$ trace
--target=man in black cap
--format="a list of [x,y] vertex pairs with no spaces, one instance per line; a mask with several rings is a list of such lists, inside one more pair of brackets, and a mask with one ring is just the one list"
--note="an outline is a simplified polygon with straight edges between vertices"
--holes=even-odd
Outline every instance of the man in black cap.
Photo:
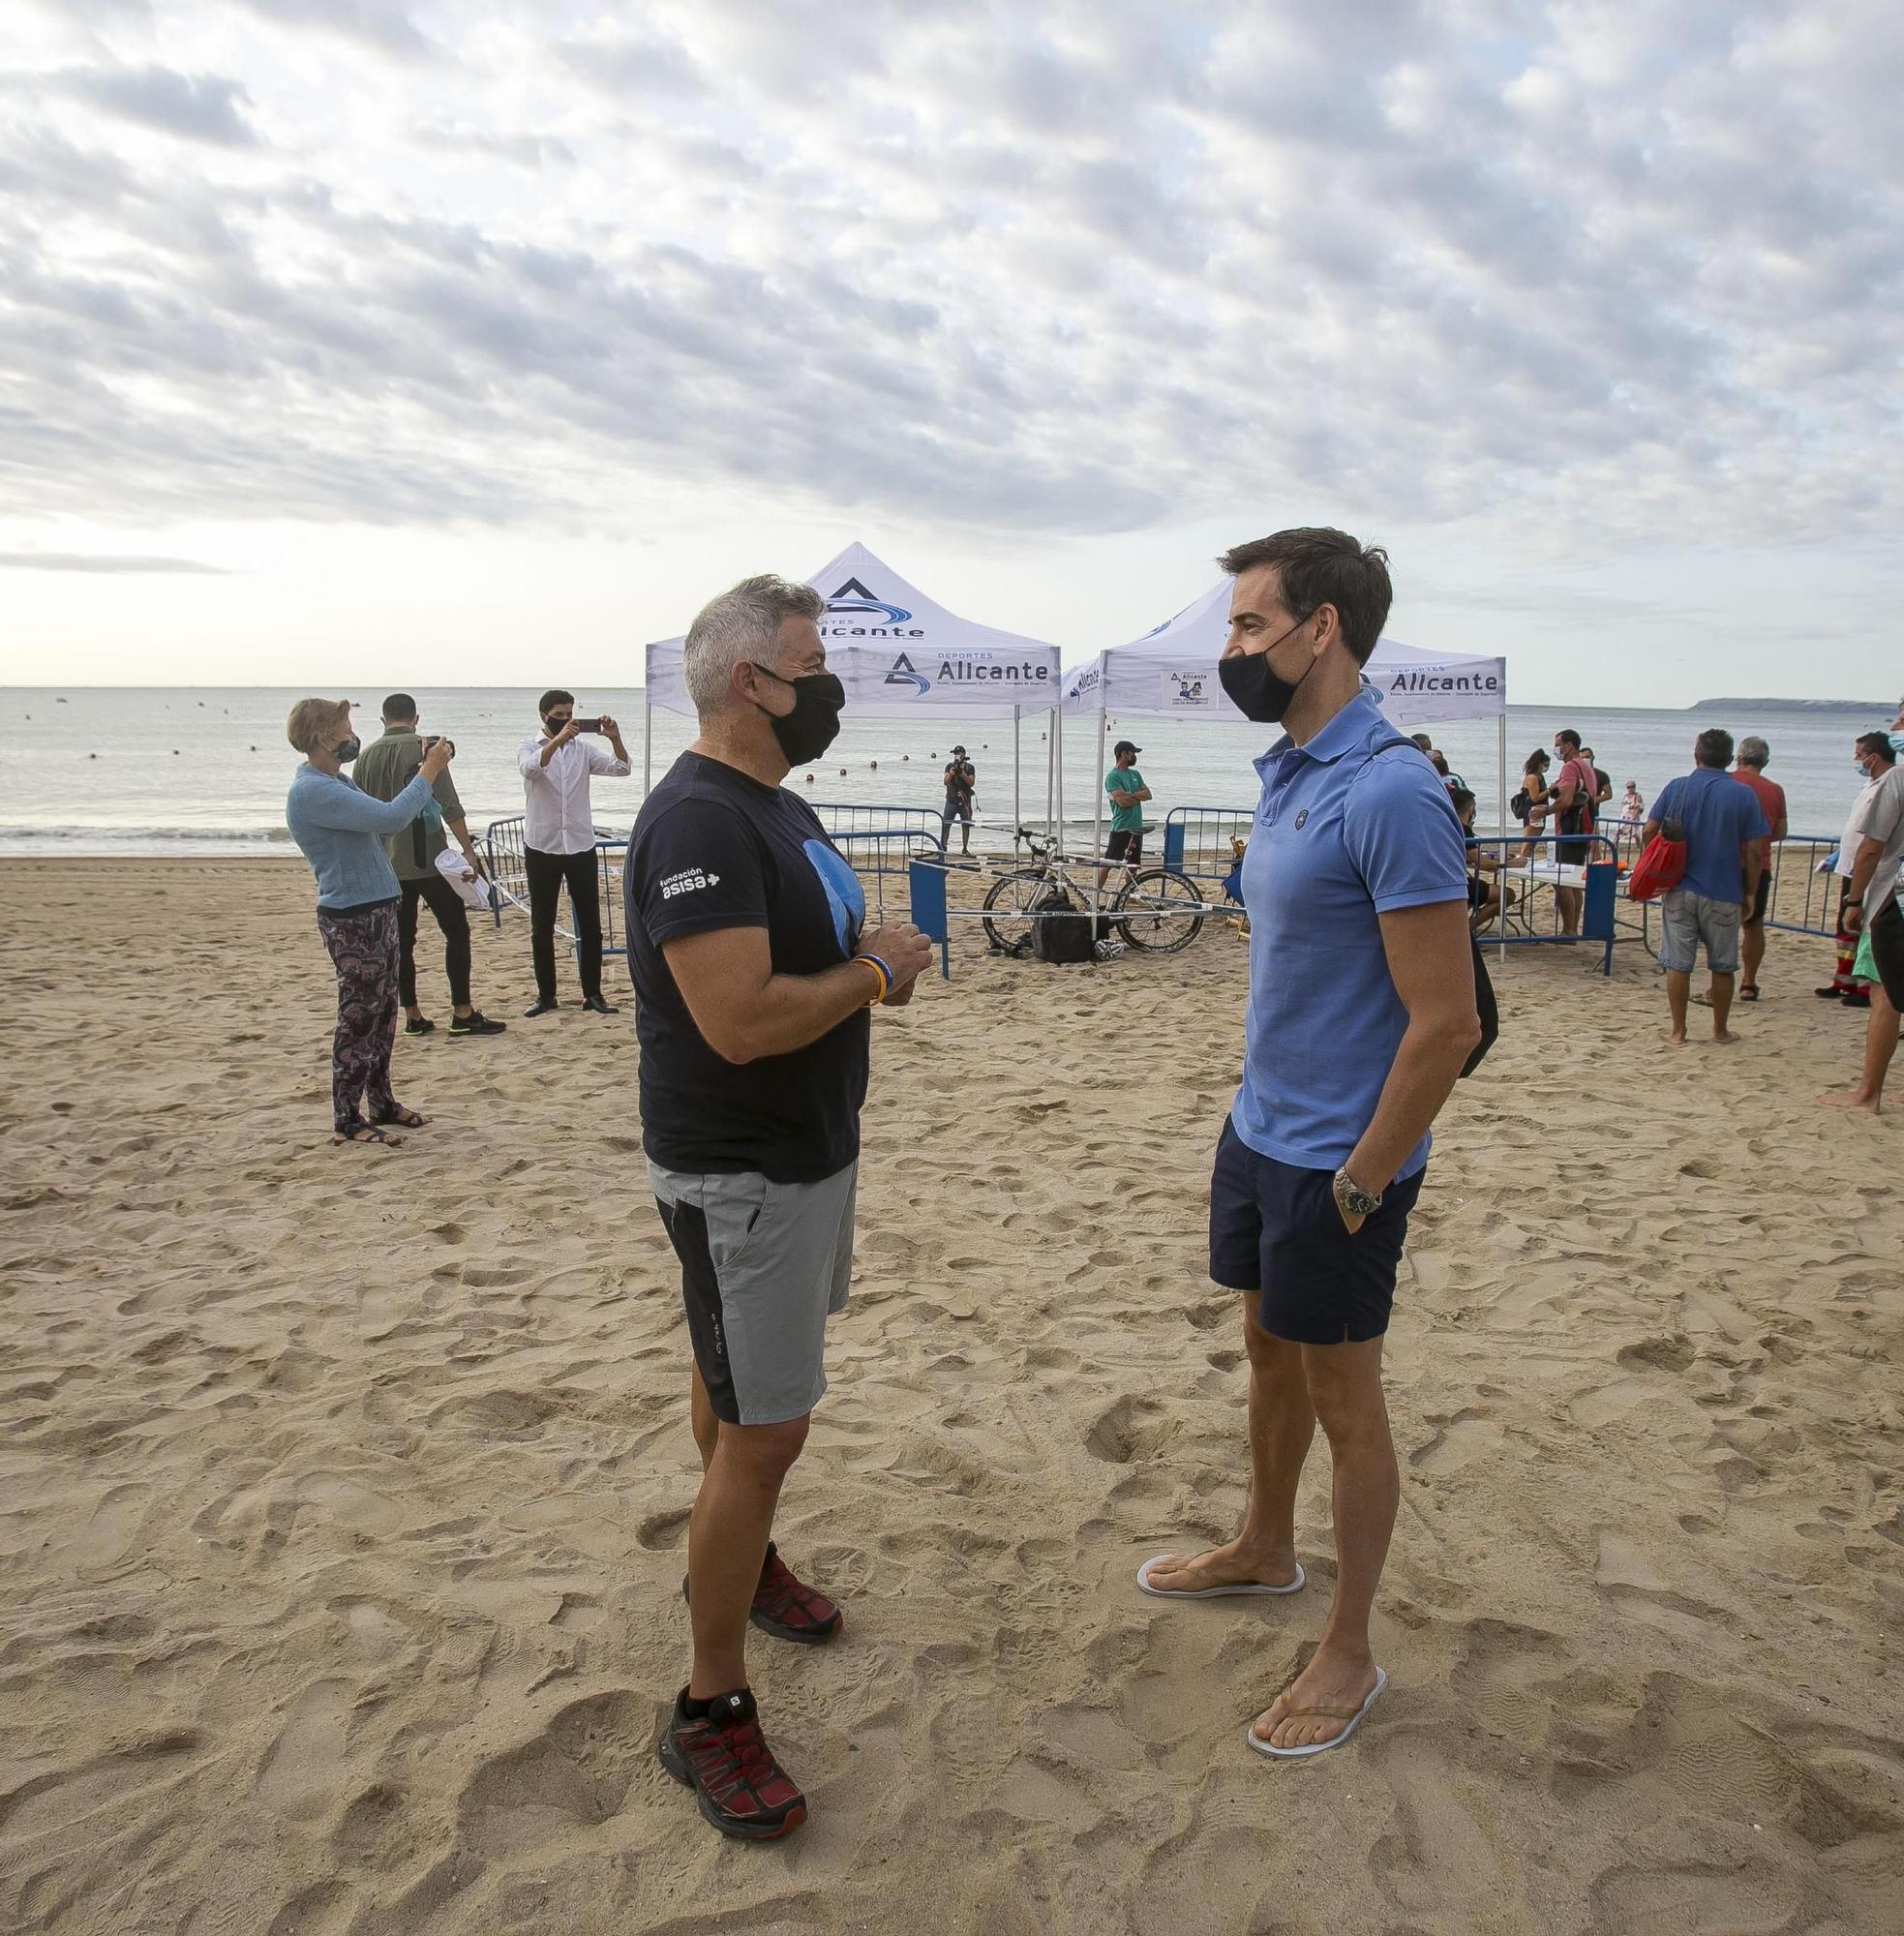
[[[1129,870],[1141,862],[1144,819],[1141,803],[1152,799],[1151,792],[1134,763],[1141,748],[1125,739],[1114,745],[1114,765],[1104,777],[1104,789],[1111,802],[1110,830],[1105,851],[1108,862],[1122,862]],[[1109,870],[1108,865],[1098,867],[1098,887],[1102,891]]]
[[966,757],[966,749],[961,745],[954,745],[944,774],[946,793],[943,820],[942,837],[948,837],[953,820],[961,822],[962,854],[969,855],[976,770]]

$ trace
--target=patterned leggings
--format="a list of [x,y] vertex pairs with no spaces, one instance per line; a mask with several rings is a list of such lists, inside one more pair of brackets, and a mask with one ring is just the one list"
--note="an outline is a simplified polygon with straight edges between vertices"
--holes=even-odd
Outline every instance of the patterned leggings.
[[398,1008],[398,910],[394,902],[345,916],[317,910],[317,927],[336,968],[339,1003],[332,1059],[334,1129],[341,1134],[363,1126],[365,1119],[359,1110],[360,1098],[368,1100],[371,1122],[385,1120],[397,1110],[388,1079]]

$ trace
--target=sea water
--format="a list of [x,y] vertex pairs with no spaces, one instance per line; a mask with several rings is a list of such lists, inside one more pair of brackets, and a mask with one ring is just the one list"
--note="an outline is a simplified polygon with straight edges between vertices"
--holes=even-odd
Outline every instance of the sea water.
[[[286,789],[298,758],[283,738],[285,717],[300,692],[289,688],[0,688],[0,854],[260,854],[292,852],[282,819]],[[1691,768],[1693,739],[1708,725],[1763,736],[1772,747],[1768,775],[1786,787],[1793,832],[1836,835],[1861,784],[1853,769],[1852,742],[1859,732],[1889,725],[1889,710],[1783,708],[1762,702],[1719,711],[1511,707],[1507,720],[1507,794],[1518,789],[1524,758],[1564,725],[1579,729],[1618,794],[1632,777],[1649,802],[1667,779]],[[1046,815],[1050,715],[1027,713],[1014,725],[1007,719],[848,718],[829,753],[789,775],[788,785],[813,801],[938,809],[951,744],[962,741],[978,771],[976,848],[1009,848],[1013,815],[1043,827]],[[1133,715],[1107,720],[1104,746],[1126,736],[1143,747],[1139,765],[1154,796],[1147,817],[1160,824],[1172,806],[1249,807],[1258,791],[1251,763],[1277,735],[1242,722]],[[535,688],[417,689],[424,730],[449,734],[458,749],[452,771],[473,832],[523,808],[516,748],[536,730]],[[644,709],[641,690],[579,690],[577,711],[618,717],[635,768],[629,780],[598,779],[591,794],[598,827],[624,832],[643,798]],[[1428,729],[1477,796],[1481,827],[1496,825],[1500,797],[1498,726],[1490,719]],[[1101,784],[1095,717],[1073,717],[1064,728],[1065,816],[1073,827],[1091,824]],[[691,719],[656,711],[645,763],[657,779],[694,735]],[[378,736],[380,693],[361,693],[355,722],[364,741]]]

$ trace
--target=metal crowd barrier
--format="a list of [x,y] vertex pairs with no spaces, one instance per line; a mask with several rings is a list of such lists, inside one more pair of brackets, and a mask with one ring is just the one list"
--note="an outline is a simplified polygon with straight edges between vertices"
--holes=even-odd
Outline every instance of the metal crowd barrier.
[[[1517,893],[1517,903],[1479,936],[1484,949],[1532,944],[1597,944],[1603,948],[1602,973],[1610,975],[1616,942],[1641,936],[1621,934],[1619,886],[1622,864],[1617,833],[1589,835],[1539,835],[1530,839],[1520,833],[1476,836],[1475,848],[1497,853],[1505,862],[1526,851],[1533,867],[1508,879]],[[1254,826],[1254,809],[1191,804],[1171,809],[1164,822],[1164,863],[1194,878],[1225,879],[1236,864],[1231,840],[1249,841]],[[1553,854],[1564,841],[1571,845],[1583,839],[1589,841],[1588,858],[1577,887],[1584,899],[1577,932],[1562,933],[1557,897],[1551,890],[1576,884],[1547,870],[1557,865]],[[1548,889],[1541,922],[1535,922],[1536,889]]]
[[[914,857],[944,861],[941,815],[928,809],[808,802],[835,843],[871,886],[868,918],[875,925],[885,921],[886,881],[905,876]],[[523,833],[524,816],[514,815],[490,823],[481,837],[485,862],[500,894],[493,916],[499,929],[507,907],[529,911]],[[605,956],[626,954],[621,880],[628,837],[595,829]],[[559,916],[556,933],[573,945],[575,936]]]
[[886,881],[906,877],[915,858],[945,862],[943,816],[931,809],[845,802],[808,802],[834,843],[851,862],[857,874],[870,880],[872,891],[867,920],[875,924],[884,923]]
[[[494,911],[495,926],[501,928],[504,910],[512,905],[528,914],[529,905],[523,834],[524,815],[514,815],[488,824],[481,838],[486,866],[500,894]],[[595,832],[604,956],[626,954],[621,917],[621,872],[627,842],[626,836],[608,833],[597,828]],[[577,938],[559,918],[564,903],[559,900],[556,935],[573,945]]]
[[1173,808],[1166,814],[1164,831],[1163,864],[1191,876],[1224,879],[1235,863],[1230,839],[1248,841],[1254,825],[1254,810],[1201,805],[1186,805]]
[[[1511,907],[1503,894],[1499,911],[1476,935],[1484,951],[1522,945],[1599,945],[1603,950],[1601,973],[1610,977],[1615,945],[1641,937],[1619,932],[1620,874],[1615,839],[1596,833],[1592,835],[1481,835],[1470,838],[1469,855],[1492,853],[1500,864],[1496,873],[1480,872],[1482,884],[1512,888],[1516,897]],[[1575,932],[1563,932],[1558,892],[1567,888],[1582,896]],[[1584,862],[1559,863],[1557,851],[1562,845],[1577,849],[1584,840],[1588,850]],[[1536,891],[1548,890],[1544,904]]]
[[[1838,836],[1790,835],[1773,846],[1771,860],[1772,884],[1767,922],[1768,927],[1834,940],[1837,933],[1839,877],[1832,871],[1821,871],[1824,861],[1841,845]],[[1780,919],[1780,884],[1800,871],[1805,882],[1799,921]]]
[[[1838,835],[1790,835],[1772,846],[1769,863],[1771,879],[1765,927],[1831,941],[1837,939],[1840,879],[1833,871],[1821,869],[1824,862],[1839,848]],[[1641,935],[1651,950],[1650,914],[1654,903],[1641,903]],[[1797,920],[1789,918],[1798,899]]]

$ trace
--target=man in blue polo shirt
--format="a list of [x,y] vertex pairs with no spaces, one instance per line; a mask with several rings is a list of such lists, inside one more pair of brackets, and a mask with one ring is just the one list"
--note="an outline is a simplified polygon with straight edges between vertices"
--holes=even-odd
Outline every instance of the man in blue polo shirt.
[[1658,958],[1664,968],[1671,1024],[1667,1042],[1676,1047],[1685,1044],[1691,975],[1702,944],[1708,960],[1714,1043],[1727,1046],[1738,1040],[1728,1027],[1740,953],[1741,922],[1752,914],[1763,862],[1761,844],[1772,832],[1756,795],[1734,781],[1727,770],[1734,754],[1734,738],[1722,729],[1708,729],[1695,739],[1695,770],[1667,783],[1655,801],[1643,832],[1643,848],[1669,820],[1681,828],[1687,853],[1680,882],[1661,898],[1662,938]]
[[1286,729],[1255,765],[1263,785],[1241,879],[1252,932],[1244,1078],[1217,1150],[1211,1194],[1210,1272],[1217,1285],[1244,1292],[1252,1482],[1244,1529],[1235,1541],[1189,1558],[1160,1555],[1138,1572],[1143,1590],[1167,1597],[1296,1592],[1306,1582],[1295,1553],[1294,1510],[1301,1469],[1318,1421],[1331,1444],[1338,1578],[1326,1627],[1309,1666],[1248,1731],[1249,1746],[1276,1758],[1315,1754],[1346,1740],[1387,1682],[1370,1649],[1369,1620],[1398,1505],[1399,1475],[1382,1395],[1381,1353],[1408,1216],[1422,1187],[1432,1122],[1479,1039],[1462,829],[1439,777],[1420,750],[1394,731],[1361,678],[1387,617],[1392,592],[1384,554],[1334,529],[1292,529],[1233,549],[1221,562],[1235,581],[1220,679],[1245,716]]

